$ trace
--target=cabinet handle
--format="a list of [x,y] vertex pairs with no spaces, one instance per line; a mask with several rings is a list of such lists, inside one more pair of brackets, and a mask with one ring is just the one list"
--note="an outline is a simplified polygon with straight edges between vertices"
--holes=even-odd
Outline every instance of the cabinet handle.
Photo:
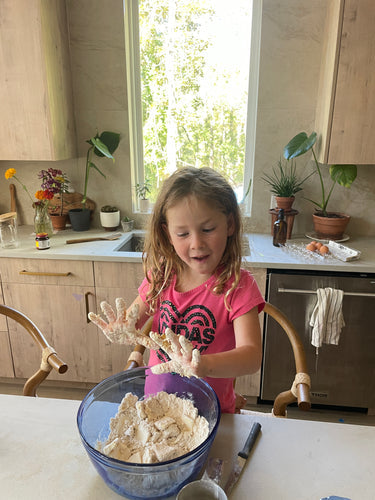
[[[316,294],[316,291],[312,290],[296,289],[278,288],[278,292],[281,293],[287,293],[306,294]],[[350,296],[367,297],[371,297],[375,298],[375,294],[373,293],[357,292],[344,292],[344,295]]]
[[89,302],[89,296],[91,295],[95,295],[91,292],[86,292],[85,295],[85,299],[86,317],[86,322],[89,323],[92,321],[88,318],[89,311],[90,313]]
[[33,272],[29,271],[23,270],[18,273],[21,275],[40,276],[59,276],[66,277],[72,274],[71,272],[62,273],[44,272]]

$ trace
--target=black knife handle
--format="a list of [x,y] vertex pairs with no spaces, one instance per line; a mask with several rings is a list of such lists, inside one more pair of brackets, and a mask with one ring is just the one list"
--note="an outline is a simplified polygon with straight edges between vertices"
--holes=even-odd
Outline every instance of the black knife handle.
[[261,429],[261,424],[257,422],[254,422],[252,426],[251,430],[243,448],[238,454],[241,458],[247,459],[250,452],[258,436]]

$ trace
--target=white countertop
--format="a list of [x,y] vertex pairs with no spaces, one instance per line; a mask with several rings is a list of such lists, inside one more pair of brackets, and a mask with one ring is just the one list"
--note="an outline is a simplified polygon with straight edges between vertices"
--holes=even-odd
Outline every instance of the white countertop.
[[[231,500],[269,500],[273,498],[280,500],[318,500],[329,495],[336,495],[355,500],[373,500],[375,488],[373,465],[375,461],[375,427],[317,422],[261,416],[224,414],[209,456],[224,459],[224,471],[221,484],[225,484],[238,451],[242,448],[254,420],[261,422],[262,430],[240,478],[231,495]],[[0,497],[9,500],[47,500],[51,498],[58,500],[110,500],[123,499],[107,487],[94,468],[81,443],[76,423],[79,401],[0,395]]]
[[[287,241],[287,248],[273,247],[272,238],[269,234],[248,234],[244,236],[251,254],[244,257],[244,261],[248,262],[252,267],[265,268],[334,271],[341,272],[354,272],[375,273],[375,238],[354,238],[342,243],[361,252],[360,260],[349,262],[343,262],[330,256],[325,257],[305,251],[304,248],[311,240],[304,236],[297,236]],[[76,239],[90,237],[106,237],[113,234],[102,229],[93,229],[82,232],[75,232],[70,229],[58,232],[50,238],[50,248],[46,250],[38,250],[35,246],[35,236],[32,226],[20,226],[18,230],[19,244],[17,248],[4,249],[0,247],[0,257],[47,259],[84,260],[122,262],[141,262],[141,252],[120,252],[116,250],[130,237],[132,233],[121,233],[120,239],[113,241],[101,241],[72,244],[66,244],[66,239]],[[142,235],[143,231],[137,230],[133,232]],[[289,246],[293,244],[294,250]],[[295,248],[299,249],[297,253]]]

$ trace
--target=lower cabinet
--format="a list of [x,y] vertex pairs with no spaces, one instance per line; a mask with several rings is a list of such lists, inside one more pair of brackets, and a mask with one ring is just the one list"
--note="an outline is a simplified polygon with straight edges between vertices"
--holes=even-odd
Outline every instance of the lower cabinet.
[[[142,263],[131,263],[25,259],[1,258],[2,282],[4,303],[21,311],[33,321],[69,368],[65,374],[60,375],[52,371],[48,379],[62,382],[97,383],[107,377],[124,369],[133,347],[111,343],[99,329],[87,319],[88,312],[92,311],[101,314],[100,302],[106,301],[115,308],[115,298],[123,297],[128,307],[138,294],[138,288],[143,279]],[[36,371],[40,363],[40,351],[26,331],[13,320],[0,316],[0,377],[13,377],[24,379]],[[240,377],[236,380],[236,391],[247,396],[258,396],[260,392],[260,371],[252,375]],[[251,269],[263,295],[265,292],[266,269]],[[263,325],[263,312],[259,319]],[[148,358],[146,351],[145,358],[146,363]]]
[[[98,344],[95,327],[86,321],[90,301],[95,309],[94,297],[95,291],[94,285],[93,264],[87,261],[69,261],[8,258],[2,260],[2,282],[4,297],[4,303],[24,313],[33,321],[69,368],[65,375],[59,375],[53,369],[49,376],[49,380],[91,382],[98,381]],[[27,378],[38,369],[40,362],[40,351],[26,330],[13,320],[8,319],[9,336],[14,366],[14,377],[19,378]]]

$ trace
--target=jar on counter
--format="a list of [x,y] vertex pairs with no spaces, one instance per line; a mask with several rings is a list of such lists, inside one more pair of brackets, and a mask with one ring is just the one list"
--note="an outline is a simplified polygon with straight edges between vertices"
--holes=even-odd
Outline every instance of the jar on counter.
[[50,243],[48,233],[37,233],[36,236],[35,240],[36,242],[36,248],[39,250],[49,249],[50,247]]

